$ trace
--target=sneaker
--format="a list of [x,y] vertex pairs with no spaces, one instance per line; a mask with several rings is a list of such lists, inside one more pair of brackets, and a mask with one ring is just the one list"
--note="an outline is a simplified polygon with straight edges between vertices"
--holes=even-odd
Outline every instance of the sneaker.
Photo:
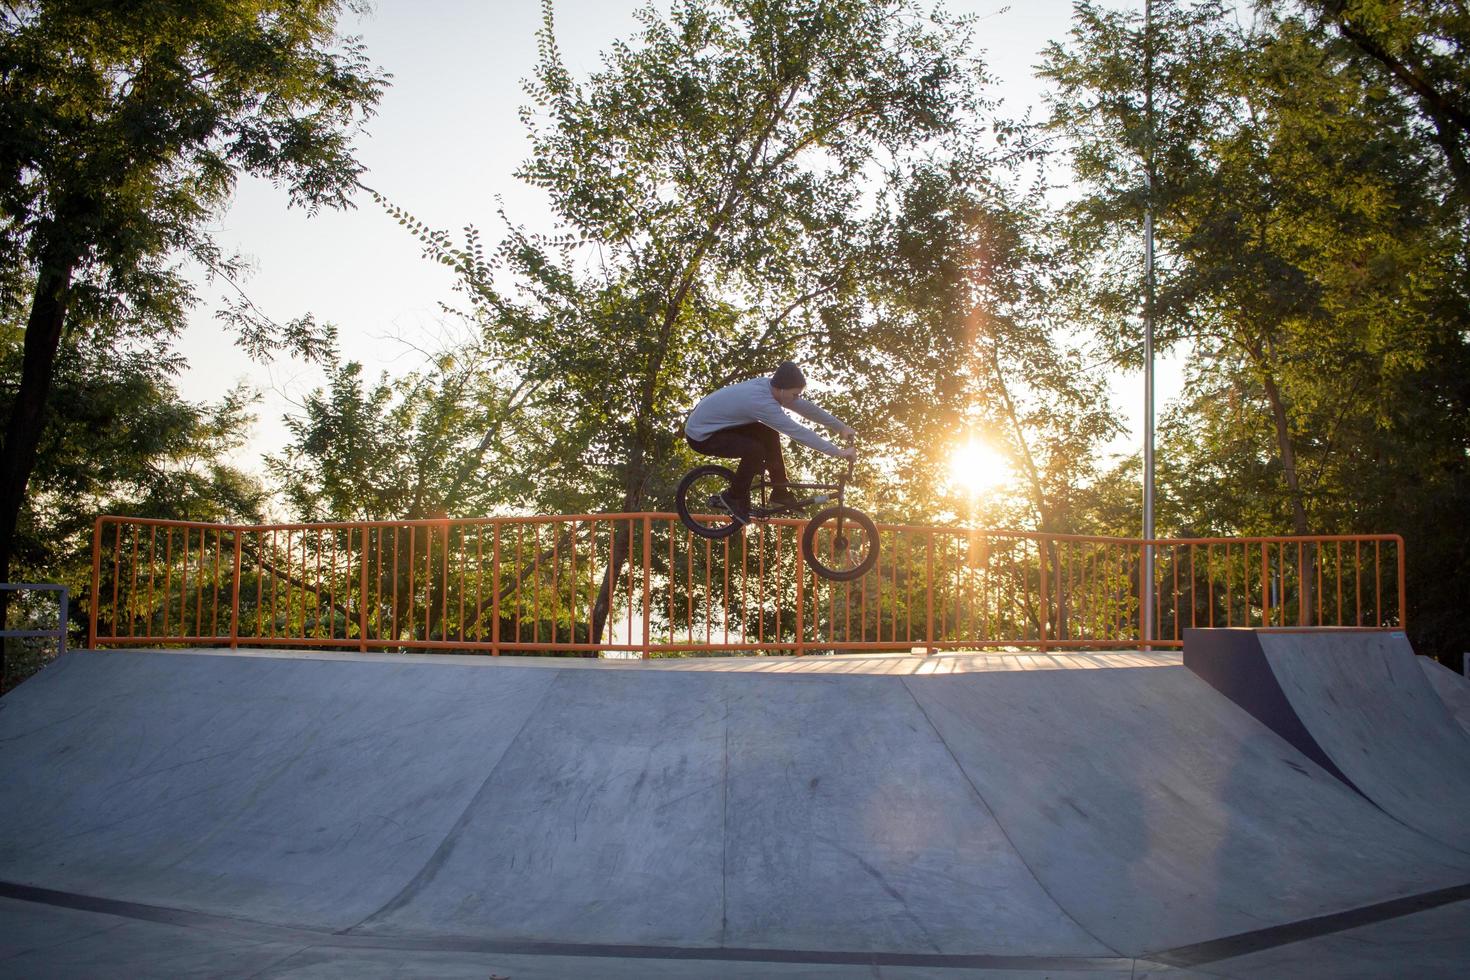
[[778,508],[786,508],[793,507],[801,503],[801,499],[789,489],[781,488],[772,491],[769,496],[770,506]]
[[750,522],[750,512],[748,502],[740,499],[731,491],[724,491],[716,495],[720,507],[730,513],[737,524],[744,525]]

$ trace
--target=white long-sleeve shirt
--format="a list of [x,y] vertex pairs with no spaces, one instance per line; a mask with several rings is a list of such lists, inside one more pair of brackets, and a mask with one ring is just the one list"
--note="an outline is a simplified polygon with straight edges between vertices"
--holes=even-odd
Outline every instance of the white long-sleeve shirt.
[[[840,448],[789,417],[773,394],[769,377],[759,377],[722,388],[706,396],[698,403],[686,421],[685,432],[692,440],[703,440],[721,429],[757,422],[764,424],[812,448],[833,456],[841,455]],[[834,429],[844,428],[846,424],[804,398],[796,398],[791,410],[810,420]]]

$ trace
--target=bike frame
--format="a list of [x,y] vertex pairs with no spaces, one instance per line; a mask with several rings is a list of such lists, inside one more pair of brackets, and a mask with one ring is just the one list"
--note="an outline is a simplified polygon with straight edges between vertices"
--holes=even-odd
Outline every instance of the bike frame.
[[[833,503],[839,507],[845,507],[845,487],[851,480],[856,458],[851,456],[838,483],[825,483],[787,482],[778,486],[786,489],[812,492],[835,491],[834,496],[824,503]],[[779,485],[772,485],[763,474],[752,486],[752,490],[759,489],[761,502],[760,513],[756,519],[766,519],[796,512],[813,505],[812,499],[799,500],[796,504],[773,508],[766,507],[768,493]],[[839,514],[836,533],[841,534],[842,519]]]

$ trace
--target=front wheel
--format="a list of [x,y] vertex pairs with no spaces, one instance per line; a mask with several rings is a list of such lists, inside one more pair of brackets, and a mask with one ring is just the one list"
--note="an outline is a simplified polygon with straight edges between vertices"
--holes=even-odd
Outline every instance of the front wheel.
[[704,538],[719,540],[737,534],[742,527],[716,499],[722,493],[729,491],[735,478],[734,472],[720,465],[707,465],[693,469],[681,480],[676,492],[676,509],[684,525],[693,533]]
[[802,551],[806,560],[817,574],[834,581],[853,581],[870,571],[877,561],[879,550],[879,532],[873,521],[866,514],[848,507],[836,506],[819,512],[807,523],[802,536]]

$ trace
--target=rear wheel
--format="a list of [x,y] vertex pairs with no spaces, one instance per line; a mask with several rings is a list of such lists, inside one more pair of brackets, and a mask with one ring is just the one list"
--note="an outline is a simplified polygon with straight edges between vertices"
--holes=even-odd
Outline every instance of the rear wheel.
[[708,539],[722,539],[738,533],[742,527],[717,500],[719,495],[730,491],[735,475],[731,469],[717,465],[706,465],[691,470],[681,481],[676,492],[676,510],[685,526],[694,534]]
[[878,559],[879,533],[873,521],[863,513],[848,507],[836,506],[819,512],[807,523],[802,536],[803,555],[816,573],[827,579],[838,581],[853,581],[870,571]]

